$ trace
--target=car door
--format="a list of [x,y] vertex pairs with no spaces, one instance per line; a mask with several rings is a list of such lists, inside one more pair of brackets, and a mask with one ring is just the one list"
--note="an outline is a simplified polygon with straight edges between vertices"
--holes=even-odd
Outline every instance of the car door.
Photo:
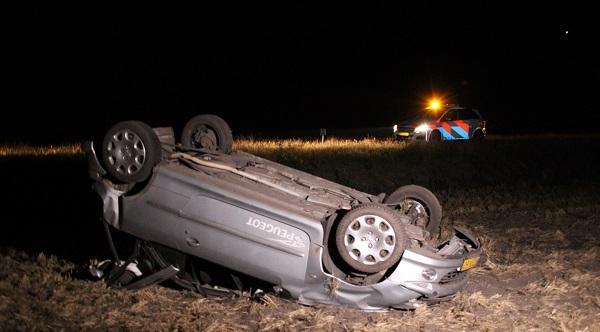
[[475,130],[482,127],[482,120],[478,114],[471,109],[461,109],[460,114],[459,121],[467,127],[468,138],[472,138]]
[[438,122],[439,124],[438,129],[440,132],[443,140],[452,140],[469,139],[469,125],[465,122],[460,119],[460,113],[463,109],[450,109],[439,118]]

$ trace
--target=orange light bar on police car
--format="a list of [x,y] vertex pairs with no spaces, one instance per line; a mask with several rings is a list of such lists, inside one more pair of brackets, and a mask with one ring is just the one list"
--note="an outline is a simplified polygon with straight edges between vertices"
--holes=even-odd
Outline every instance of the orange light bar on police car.
[[440,109],[442,105],[442,103],[437,99],[433,99],[429,102],[429,106],[428,108],[434,111],[436,111]]

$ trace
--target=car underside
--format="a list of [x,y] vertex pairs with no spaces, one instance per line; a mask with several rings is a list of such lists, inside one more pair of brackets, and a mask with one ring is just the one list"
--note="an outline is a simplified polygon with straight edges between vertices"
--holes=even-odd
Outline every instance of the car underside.
[[[208,115],[198,117],[184,129],[182,144],[176,144],[172,129],[120,123],[110,130],[101,145],[89,141],[84,146],[89,162],[89,174],[94,180],[94,188],[103,201],[103,217],[116,260],[106,279],[112,285],[134,288],[168,280],[194,290],[213,289],[190,262],[207,261],[271,285],[274,292],[288,296],[303,304],[337,304],[368,310],[384,310],[390,308],[414,309],[419,303],[447,299],[462,289],[467,281],[467,270],[478,264],[482,252],[478,241],[467,229],[457,228],[450,240],[434,243],[441,219],[441,207],[433,194],[420,186],[403,186],[390,195],[373,195],[240,151],[232,151],[229,129],[219,117]],[[130,235],[138,242],[128,260],[119,259],[110,233],[116,231]],[[133,270],[134,274],[124,280],[125,273]]]

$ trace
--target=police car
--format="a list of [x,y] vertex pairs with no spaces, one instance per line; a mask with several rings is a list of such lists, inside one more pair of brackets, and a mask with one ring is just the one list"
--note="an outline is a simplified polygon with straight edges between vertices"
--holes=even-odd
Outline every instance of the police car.
[[426,114],[414,119],[401,122],[393,126],[393,134],[396,139],[401,140],[418,140],[431,141],[454,140],[480,140],[484,138],[486,134],[486,121],[476,109],[454,105],[447,105],[441,116]]

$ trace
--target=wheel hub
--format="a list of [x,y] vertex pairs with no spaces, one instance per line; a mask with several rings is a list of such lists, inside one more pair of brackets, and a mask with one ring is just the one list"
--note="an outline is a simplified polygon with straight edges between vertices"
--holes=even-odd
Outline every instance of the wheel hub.
[[130,159],[134,157],[134,154],[130,145],[126,143],[123,147],[122,146],[121,152],[123,159]]
[[394,231],[389,222],[383,218],[372,215],[365,215],[357,218],[346,228],[344,235],[344,243],[349,256],[353,259],[365,265],[373,265],[388,259],[394,251],[396,244],[396,236]]
[[368,247],[371,248],[379,241],[379,237],[376,235],[372,233],[374,232],[369,231],[366,236],[363,236],[360,240],[366,242]]
[[197,147],[207,149],[211,151],[215,151],[218,150],[218,140],[217,136],[213,130],[204,126],[198,128],[193,136],[194,138],[194,142]]
[[411,199],[405,199],[402,203],[401,209],[406,216],[410,217],[410,223],[414,225],[426,228],[429,221],[429,215],[427,210],[421,202]]
[[146,154],[146,149],[140,137],[130,130],[120,130],[112,136],[107,146],[108,156],[108,162],[117,172],[130,175],[136,174],[141,170],[145,160]]

